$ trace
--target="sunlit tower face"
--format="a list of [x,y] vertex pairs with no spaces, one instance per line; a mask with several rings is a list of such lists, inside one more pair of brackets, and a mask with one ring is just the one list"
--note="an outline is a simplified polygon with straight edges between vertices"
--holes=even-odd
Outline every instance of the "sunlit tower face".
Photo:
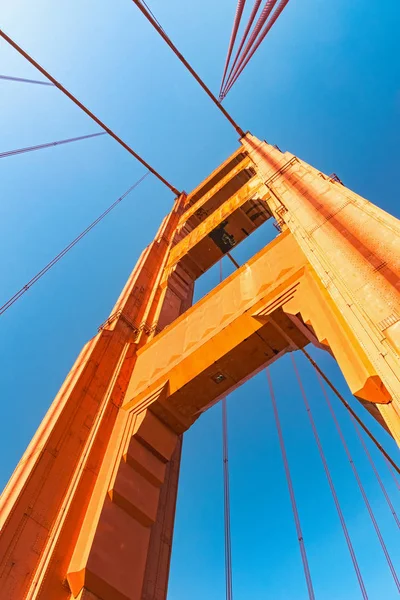
[[[279,411],[279,403],[269,367],[287,355],[291,358],[295,375],[362,598],[368,598],[368,591],[345,516],[295,354],[307,360],[315,372],[396,588],[400,591],[400,581],[349,447],[325,390],[329,388],[349,411],[396,525],[400,522],[360,431],[360,427],[382,453],[396,478],[398,467],[313,358],[313,345],[334,357],[353,396],[399,444],[400,440],[400,221],[345,187],[337,175],[326,175],[295,156],[244,131],[222,103],[289,1],[254,3],[244,30],[240,26],[246,2],[238,0],[218,99],[176,47],[145,2],[133,1],[174,53],[239,137],[239,147],[188,195],[158,171],[2,30],[0,37],[42,74],[44,81],[0,76],[4,79],[55,87],[101,129],[95,133],[1,153],[0,159],[105,135],[146,168],[145,174],[0,308],[2,315],[150,173],[174,195],[171,211],[166,215],[152,243],[144,249],[108,318],[81,352],[2,495],[0,554],[0,597],[12,600],[166,600],[183,436],[204,412],[221,401],[222,415],[226,600],[233,598],[229,490],[227,396],[256,374],[265,371],[287,484],[308,596],[314,598],[313,583]],[[276,227],[275,238],[242,264],[231,253],[268,221]],[[227,256],[235,269],[197,302],[192,302],[196,281]]]

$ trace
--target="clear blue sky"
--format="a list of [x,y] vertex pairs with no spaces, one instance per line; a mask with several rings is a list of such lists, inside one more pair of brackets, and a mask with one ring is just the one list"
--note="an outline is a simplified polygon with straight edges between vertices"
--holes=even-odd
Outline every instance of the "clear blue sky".
[[[380,3],[369,0],[292,0],[253,61],[227,98],[226,105],[243,128],[298,155],[327,173],[335,171],[348,186],[399,217],[400,7],[397,0]],[[17,0],[2,7],[1,26],[177,187],[189,191],[237,147],[236,134],[129,0],[68,0]],[[7,480],[81,348],[107,316],[142,248],[149,243],[172,202],[172,194],[153,178],[149,178],[16,305],[1,318],[1,392],[0,447],[2,484]],[[1,216],[0,220],[1,304],[21,286],[145,171],[112,140],[105,136],[77,144],[0,160]],[[307,598],[298,548],[264,374],[259,375],[229,397],[230,454],[234,600],[301,600]],[[220,600],[224,598],[221,436],[221,408],[216,406],[201,418],[185,437],[170,586],[168,600]],[[361,597],[288,359],[284,359],[272,368],[317,600],[353,600]],[[0,81],[0,151],[91,133],[99,129],[55,89]],[[394,600],[398,596],[353,477],[311,373],[304,364],[304,375],[320,432],[371,600]],[[151,0],[151,6],[174,41],[216,93],[219,86],[236,0],[190,2]],[[337,408],[393,560],[400,571],[400,546],[397,528],[343,411]],[[37,78],[38,74],[4,42],[0,42],[0,74]],[[269,224],[233,253],[241,263],[276,234]],[[399,495],[381,459],[373,452],[395,506],[400,513]],[[203,295],[219,281],[215,268],[197,283],[196,297]],[[318,355],[321,363],[349,396],[335,365],[326,356]],[[370,424],[387,448],[399,459],[394,443],[374,423]]]

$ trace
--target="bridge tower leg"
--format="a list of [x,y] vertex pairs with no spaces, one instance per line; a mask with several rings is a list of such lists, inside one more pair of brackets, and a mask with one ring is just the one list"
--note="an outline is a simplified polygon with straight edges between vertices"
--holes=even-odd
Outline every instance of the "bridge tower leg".
[[[2,531],[0,541],[0,596],[12,600],[72,600],[166,600],[167,587],[179,469],[182,435],[205,410],[252,375],[287,352],[313,342],[334,355],[353,394],[400,443],[400,225],[399,221],[296,157],[246,134],[238,150],[191,193],[177,198],[152,244],[143,252],[112,313],[95,337],[85,346],[7,486],[2,498]],[[233,247],[273,216],[280,232],[274,240],[191,308],[194,281]]]

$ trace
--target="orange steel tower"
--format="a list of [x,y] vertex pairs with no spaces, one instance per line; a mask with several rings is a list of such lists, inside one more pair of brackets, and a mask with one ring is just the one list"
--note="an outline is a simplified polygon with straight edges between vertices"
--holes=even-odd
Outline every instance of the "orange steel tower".
[[[0,597],[9,600],[71,600],[166,600],[182,435],[203,411],[259,370],[286,353],[314,342],[334,356],[353,394],[400,443],[400,222],[342,185],[336,177],[328,177],[296,157],[246,133],[239,148],[192,193],[178,197],[151,245],[143,252],[109,318],[82,351],[5,490],[2,501]],[[274,217],[279,233],[275,239],[192,307],[193,282],[238,243],[268,219]]]

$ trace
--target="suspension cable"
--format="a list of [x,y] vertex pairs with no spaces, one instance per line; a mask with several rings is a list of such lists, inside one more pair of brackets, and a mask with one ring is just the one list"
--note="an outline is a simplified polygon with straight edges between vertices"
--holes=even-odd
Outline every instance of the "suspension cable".
[[[277,1],[278,0],[267,0],[263,8],[254,28],[239,60],[238,66],[236,68],[233,74],[233,78],[237,71],[243,63],[245,59],[253,45],[262,28],[266,22]],[[231,80],[228,80],[225,89],[229,86]]]
[[3,80],[26,83],[41,85],[48,86],[54,86],[54,84],[50,82],[29,79],[10,76],[0,75],[0,79]]
[[394,461],[365,425],[338,390],[304,348],[300,348],[300,350],[303,354],[313,366],[316,371],[320,374],[322,378],[335,394],[349,412],[384,456],[390,465],[394,468],[396,472],[400,474],[400,469]]
[[176,195],[179,196],[180,192],[154,169],[138,154],[113,131],[107,126],[92,112],[85,106],[58,81],[14,41],[0,29],[0,36],[31,64],[38,70],[62,92],[105,131],[144,166]]
[[400,485],[395,474],[391,465],[387,458],[385,456],[385,460],[388,467],[390,473],[399,492],[400,492]]
[[311,408],[306,395],[293,353],[290,354],[290,355],[297,380],[310,422],[314,436],[330,489],[338,514],[349,551],[362,594],[364,600],[368,600],[367,594],[361,573],[344,517],[330,472],[328,465],[322,446],[311,410]]
[[[227,82],[228,82],[235,68],[243,47],[253,23],[258,11],[261,4],[262,0],[255,0],[249,19],[240,42],[234,59],[227,78]],[[220,92],[220,100],[224,99],[223,98],[223,89],[222,92],[222,98]]]
[[348,446],[337,418],[332,405],[330,401],[322,379],[318,372],[316,372],[317,377],[324,397],[334,422],[342,444],[361,493],[366,507],[378,538],[394,580],[399,592],[400,592],[400,583],[395,569],[388,551],[378,524],[358,472]]
[[262,42],[283,11],[287,4],[288,4],[289,0],[281,0],[278,6],[274,12],[271,18],[266,24],[258,39],[255,43],[252,49],[249,54],[245,59],[241,66],[237,68],[235,76],[231,80],[229,86],[225,88],[224,97],[225,97],[232,87],[248,63],[251,59]]
[[241,19],[245,4],[246,0],[238,0],[230,39],[226,59],[220,89],[220,100],[222,97],[222,92],[228,68],[236,38]]
[[[222,399],[222,429],[223,451],[223,477],[224,499],[224,535],[225,557],[225,562],[226,600],[232,600],[233,596],[232,579],[232,566],[230,516],[230,495],[229,472],[228,433],[227,408],[227,400],[224,396]],[[219,278],[221,283],[223,279],[222,259],[219,260]]]
[[168,45],[190,73],[196,80],[209,97],[230,123],[241,137],[244,137],[245,133],[234,120],[221,104],[201,78],[182,55],[156,19],[150,12],[148,8],[139,0],[132,0],[142,13]]
[[224,520],[225,542],[225,567],[226,589],[226,600],[232,600],[232,569],[231,546],[230,512],[230,496],[228,456],[228,435],[227,412],[227,402],[226,397],[222,397],[222,421],[223,443],[223,465],[224,487]]
[[290,498],[300,550],[303,566],[308,592],[309,600],[315,600],[315,598],[305,545],[301,527],[300,519],[295,496],[287,455],[277,405],[271,377],[269,369],[266,367],[266,372],[271,400],[272,404],[275,422],[278,434],[279,441],[284,467]]
[[150,174],[147,172],[139,179],[121,196],[112,204],[94,221],[58,254],[26,284],[7,301],[4,305],[0,307],[0,315],[4,314],[16,301],[20,298],[60,260],[84,237],[109,213],[131,192]]
[[99,136],[106,135],[106,132],[100,132],[98,133],[90,134],[73,138],[66,139],[34,146],[18,149],[7,151],[0,153],[0,158],[3,158],[29,152],[43,149],[55,146],[69,143],[87,139]]
[[354,418],[350,415],[351,420],[355,429],[357,435],[359,439],[372,468],[386,500],[386,501],[398,527],[400,530],[400,521],[394,508],[386,489],[377,469],[374,461],[363,438],[360,430]]

